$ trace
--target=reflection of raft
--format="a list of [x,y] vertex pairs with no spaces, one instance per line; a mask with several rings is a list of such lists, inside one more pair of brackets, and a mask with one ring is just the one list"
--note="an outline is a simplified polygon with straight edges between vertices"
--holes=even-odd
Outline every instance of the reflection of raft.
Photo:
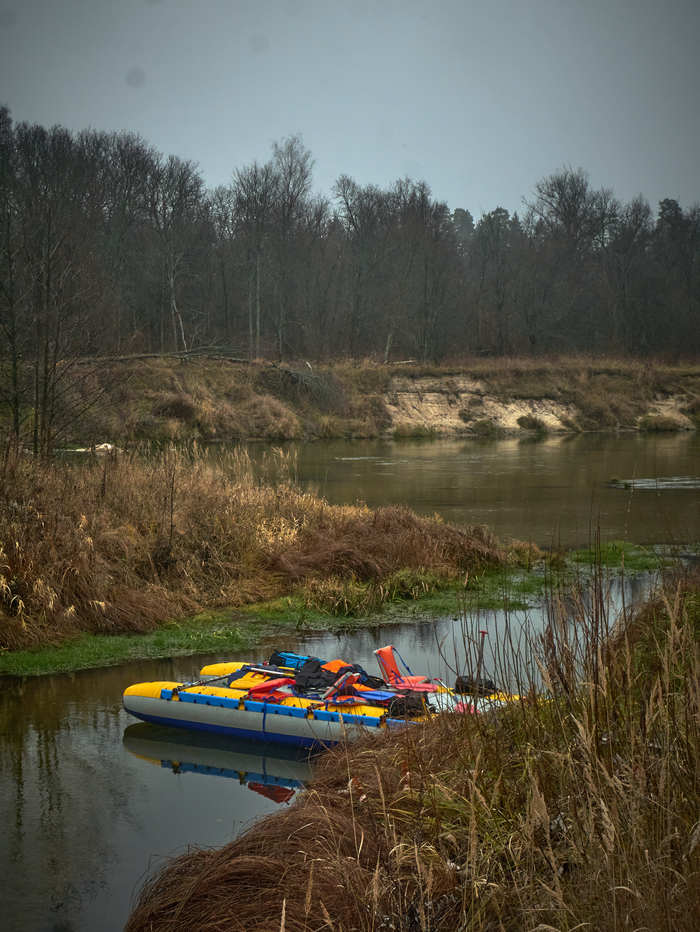
[[124,732],[123,744],[130,753],[177,774],[193,773],[234,779],[278,803],[287,801],[310,779],[311,771],[307,753],[281,747],[262,745],[257,741],[240,741],[220,735],[169,728],[145,723],[130,725]]
[[327,662],[290,653],[274,654],[266,664],[225,663],[205,667],[200,671],[201,680],[191,683],[157,682],[136,684],[125,689],[123,701],[127,711],[148,722],[307,747],[332,744],[364,734],[376,734],[405,723],[407,719],[424,717],[434,711],[459,707],[459,700],[442,681],[430,681],[427,677],[401,674],[396,663],[394,648],[390,646],[376,651],[383,679],[371,678],[361,667],[338,661]]

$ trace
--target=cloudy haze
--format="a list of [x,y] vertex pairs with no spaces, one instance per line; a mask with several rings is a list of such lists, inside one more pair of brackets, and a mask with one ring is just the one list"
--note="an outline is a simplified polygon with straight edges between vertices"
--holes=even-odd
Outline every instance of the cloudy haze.
[[428,180],[435,196],[478,215],[499,205],[517,211],[537,180],[565,165],[587,169],[593,186],[607,185],[625,201],[642,192],[653,205],[669,196],[687,206],[700,200],[700,121],[698,117],[700,5],[696,0],[586,0],[435,0],[345,0],[199,0],[0,0],[0,101],[9,107],[15,120],[82,128],[137,131],[159,150],[197,161],[208,186],[229,182],[233,169],[269,157],[272,141],[299,132],[315,157],[315,188],[329,194],[335,177],[345,172],[361,182],[385,185],[402,176]]

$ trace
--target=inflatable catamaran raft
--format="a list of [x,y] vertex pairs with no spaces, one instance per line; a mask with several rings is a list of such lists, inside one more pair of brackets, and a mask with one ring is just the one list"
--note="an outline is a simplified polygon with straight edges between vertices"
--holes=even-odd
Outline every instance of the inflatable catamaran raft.
[[[289,652],[275,652],[266,663],[258,665],[242,662],[219,663],[202,667],[199,680],[189,683],[155,682],[130,685],[123,694],[124,707],[131,714],[148,722],[307,747],[333,744],[369,733],[378,733],[444,710],[479,711],[477,698],[466,700],[439,680],[400,672],[397,662],[398,654],[392,644],[375,651],[382,677],[372,677],[358,665],[338,660],[326,661]],[[497,704],[502,697],[495,692],[481,700]]]

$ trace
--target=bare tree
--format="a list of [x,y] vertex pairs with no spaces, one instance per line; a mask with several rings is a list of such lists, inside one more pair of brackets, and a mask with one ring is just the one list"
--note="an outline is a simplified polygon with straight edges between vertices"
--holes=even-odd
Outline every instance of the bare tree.
[[297,251],[298,235],[302,231],[306,214],[312,178],[313,159],[309,150],[305,148],[301,136],[292,136],[273,146],[273,163],[276,180],[273,204],[273,236],[275,260],[276,306],[275,328],[278,359],[282,359],[285,347],[287,319],[293,291],[293,270]]
[[[177,350],[180,346],[186,351],[189,347],[182,312],[178,302],[182,279],[188,274],[187,261],[188,239],[197,221],[203,198],[203,183],[194,163],[171,156],[166,161],[160,160],[152,167],[147,180],[147,193],[150,217],[157,235],[162,262],[166,299],[172,327],[173,348]],[[161,323],[161,351],[166,348],[164,328]]]
[[251,166],[235,171],[232,188],[235,220],[239,233],[245,238],[248,270],[248,330],[249,358],[256,358],[260,356],[262,314],[261,309],[262,278],[266,244],[269,238],[272,210],[277,187],[277,178],[272,162],[261,165],[255,161]]
[[[13,127],[9,110],[3,106],[0,110],[0,337],[0,402],[9,406],[11,414],[12,433],[16,444],[19,440],[21,416],[20,362],[21,352],[20,322],[18,316],[21,301],[18,291],[19,287],[17,269],[19,242],[17,231],[19,222],[15,186],[15,151]],[[9,370],[9,385],[5,378],[6,366]]]

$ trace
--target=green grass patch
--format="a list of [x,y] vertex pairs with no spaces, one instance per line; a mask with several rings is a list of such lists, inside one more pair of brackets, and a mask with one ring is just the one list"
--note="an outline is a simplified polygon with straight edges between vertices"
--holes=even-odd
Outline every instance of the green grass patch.
[[235,618],[250,620],[251,619],[266,618],[277,625],[299,629],[327,627],[330,619],[329,614],[319,609],[313,610],[306,605],[305,598],[298,592],[291,595],[281,597],[266,601],[253,603],[239,607],[235,611]]
[[634,572],[640,572],[656,570],[667,564],[669,558],[657,550],[644,547],[624,541],[611,541],[595,547],[577,550],[569,554],[569,560],[578,565],[600,566]]
[[484,610],[524,610],[536,603],[544,593],[545,578],[541,568],[536,567],[529,571],[513,567],[494,567],[477,574],[470,574],[460,594],[461,605],[469,611]]
[[238,650],[252,647],[274,630],[273,619],[251,617],[242,625],[229,610],[199,614],[191,618],[169,622],[156,630],[146,634],[101,635],[83,634],[54,647],[44,647],[34,650],[8,651],[0,655],[0,675],[27,676],[66,672],[117,665],[137,660],[190,655],[209,652]]
[[461,587],[454,579],[423,570],[404,569],[391,574],[381,581],[363,582],[352,578],[344,579],[333,577],[309,580],[291,595],[241,607],[237,612],[243,617],[262,616],[286,625],[292,624],[299,630],[324,628],[347,627],[349,621],[361,625],[373,624],[389,615],[411,615],[417,612],[407,606],[418,604],[419,615],[438,614],[443,606],[446,612],[453,611],[456,603],[455,595]]

